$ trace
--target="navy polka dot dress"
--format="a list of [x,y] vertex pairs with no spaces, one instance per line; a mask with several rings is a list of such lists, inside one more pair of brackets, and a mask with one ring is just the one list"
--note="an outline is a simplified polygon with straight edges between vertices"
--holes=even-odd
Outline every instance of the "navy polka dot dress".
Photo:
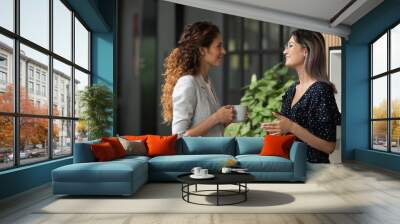
[[[325,82],[317,81],[310,86],[296,104],[291,107],[292,101],[296,91],[296,86],[298,83],[292,85],[288,90],[283,97],[281,113],[304,128],[306,129],[314,135],[322,139],[333,142],[336,142],[336,126],[340,124],[341,116],[334,97],[334,92],[331,86]],[[329,155],[308,145],[307,146],[307,158],[310,163],[329,163]]]

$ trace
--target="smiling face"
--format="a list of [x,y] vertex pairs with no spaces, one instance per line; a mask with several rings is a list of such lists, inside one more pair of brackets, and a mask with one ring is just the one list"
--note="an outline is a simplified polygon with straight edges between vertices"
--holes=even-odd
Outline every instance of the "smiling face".
[[222,38],[219,34],[212,42],[210,46],[208,48],[204,47],[201,50],[203,58],[202,56],[202,58],[205,63],[211,66],[218,66],[222,64],[223,58],[226,52],[223,46]]
[[292,36],[288,42],[287,47],[285,47],[285,49],[283,53],[285,56],[285,65],[291,68],[295,68],[300,66],[304,66],[304,64],[307,54],[307,49],[297,42],[296,41],[294,37]]

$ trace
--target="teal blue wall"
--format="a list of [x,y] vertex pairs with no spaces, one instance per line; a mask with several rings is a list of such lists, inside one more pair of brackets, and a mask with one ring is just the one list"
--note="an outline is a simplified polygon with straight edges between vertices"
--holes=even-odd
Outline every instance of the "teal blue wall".
[[348,40],[344,42],[343,49],[344,55],[343,59],[344,69],[343,97],[344,101],[343,120],[343,141],[342,148],[344,160],[355,160],[382,167],[388,169],[399,170],[400,165],[400,157],[379,152],[369,150],[370,129],[369,116],[369,107],[370,103],[369,92],[369,43],[371,42],[395,23],[400,22],[400,0],[386,0],[372,11],[361,19],[351,27],[351,34]]
[[[89,0],[85,1],[79,0],[66,0],[80,16],[92,31],[92,36],[91,40],[92,46],[91,58],[92,62],[91,69],[93,74],[92,79],[93,83],[105,83],[112,91],[114,88],[114,43],[115,5],[115,0]],[[22,192],[47,183],[51,181],[51,171],[56,168],[62,166],[72,163],[72,157],[51,161],[22,167],[10,170],[0,171],[0,199]]]
[[56,168],[62,166],[72,163],[72,157],[57,160],[49,161],[43,163],[26,166],[10,170],[0,172],[0,186],[1,184],[0,193],[0,199],[25,191],[38,186],[42,185],[51,181],[51,171]]

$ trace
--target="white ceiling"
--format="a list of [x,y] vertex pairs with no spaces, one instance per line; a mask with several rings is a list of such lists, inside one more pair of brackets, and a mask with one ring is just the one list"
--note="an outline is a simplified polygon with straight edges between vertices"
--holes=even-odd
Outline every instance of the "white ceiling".
[[[209,10],[222,13],[234,15],[252,19],[280,24],[293,27],[306,29],[339,35],[346,38],[351,32],[350,26],[382,2],[384,0],[164,0],[185,5]],[[339,13],[343,8],[347,9]],[[349,4],[349,7],[345,7]]]

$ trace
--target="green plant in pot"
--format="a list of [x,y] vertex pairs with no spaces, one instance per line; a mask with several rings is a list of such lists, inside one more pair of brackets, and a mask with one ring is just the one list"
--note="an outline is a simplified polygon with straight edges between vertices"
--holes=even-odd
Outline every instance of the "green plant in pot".
[[109,88],[104,85],[100,84],[96,84],[87,87],[82,91],[80,92],[79,105],[82,109],[81,119],[87,128],[89,140],[91,140],[107,136],[110,136],[110,134],[107,130],[111,128],[112,122],[112,116],[113,98],[112,93]]
[[244,95],[241,99],[241,105],[247,106],[249,119],[247,121],[240,123],[231,123],[225,130],[225,136],[264,136],[265,132],[260,127],[261,122],[270,122],[276,119],[271,112],[280,111],[282,103],[282,97],[287,90],[294,82],[294,76],[290,74],[287,67],[280,63],[266,71],[261,79],[257,80],[257,76],[253,74],[250,85],[244,87],[245,91]]

